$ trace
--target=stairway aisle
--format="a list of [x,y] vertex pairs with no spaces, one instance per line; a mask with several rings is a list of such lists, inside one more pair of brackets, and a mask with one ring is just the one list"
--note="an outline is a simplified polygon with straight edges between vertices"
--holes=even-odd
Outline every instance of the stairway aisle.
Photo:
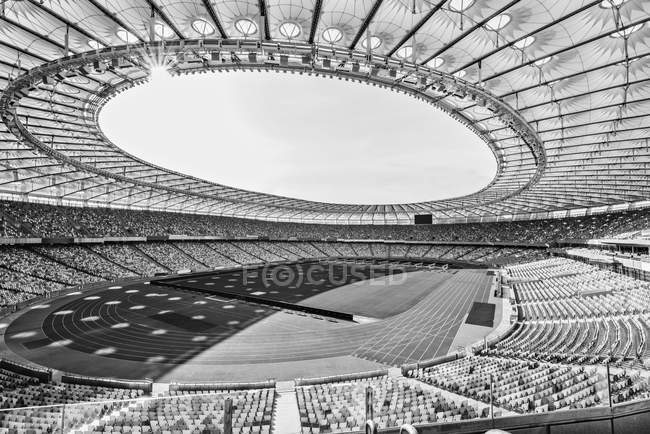
[[[413,386],[419,385],[423,390],[427,390],[433,393],[440,393],[446,400],[454,402],[458,404],[464,401],[477,409],[479,413],[485,408],[489,408],[491,406],[484,402],[473,399],[466,396],[457,394],[416,379],[408,377],[404,377],[400,375],[394,378],[401,378],[408,382]],[[518,413],[496,406],[493,407],[496,415],[498,411],[504,416],[516,416]]]
[[300,416],[295,391],[295,383],[292,381],[276,382],[276,398],[272,429],[272,433],[281,434],[301,434]]

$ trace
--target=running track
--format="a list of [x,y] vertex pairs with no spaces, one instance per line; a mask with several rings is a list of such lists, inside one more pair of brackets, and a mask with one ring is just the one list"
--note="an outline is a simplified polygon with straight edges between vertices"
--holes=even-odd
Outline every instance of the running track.
[[[316,319],[307,315],[278,311],[265,306],[207,297],[203,295],[155,285],[106,289],[95,294],[73,295],[57,300],[44,308],[31,310],[10,325],[5,334],[5,341],[12,351],[27,359],[42,365],[82,374],[111,376],[125,378],[158,377],[177,366],[188,362],[209,365],[266,364],[352,356],[381,364],[397,366],[404,363],[424,360],[446,354],[464,318],[474,301],[487,302],[491,281],[484,270],[455,270],[449,272],[442,283],[432,284],[432,279],[441,272],[413,272],[408,283],[415,285],[429,285],[430,293],[409,310],[381,321],[360,325]],[[210,322],[215,313],[220,317],[218,323]],[[168,312],[170,304],[174,306],[174,312]]]

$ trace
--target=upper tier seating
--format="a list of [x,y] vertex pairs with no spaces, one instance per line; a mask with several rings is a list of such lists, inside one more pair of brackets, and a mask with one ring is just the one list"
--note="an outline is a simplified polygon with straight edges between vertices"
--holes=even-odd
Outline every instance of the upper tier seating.
[[176,247],[175,243],[152,242],[146,243],[138,243],[133,246],[147,257],[163,267],[171,271],[176,271],[186,269],[190,269],[194,271],[204,271],[208,269],[206,265],[202,263],[190,256],[182,250]]
[[99,277],[105,280],[112,280],[120,278],[137,276],[136,274],[123,266],[113,262],[89,249],[74,245],[61,246],[35,247],[34,250],[38,253],[53,260],[61,263],[69,267],[77,269],[91,275]]
[[112,262],[120,265],[131,272],[141,276],[151,276],[157,273],[169,271],[166,268],[153,261],[140,251],[130,244],[115,243],[113,244],[95,244],[88,247],[89,249]]
[[[236,242],[216,241],[116,243],[22,247],[0,246],[0,307],[13,305],[50,292],[87,283],[125,278],[144,277],[186,269],[194,271],[204,271],[212,268],[237,266],[272,261],[296,260],[300,258],[347,257],[363,256],[384,258],[388,256],[389,248],[379,243],[351,243],[240,241]],[[513,253],[527,249],[489,248],[485,255],[477,258],[478,262],[516,259],[523,256]],[[390,256],[399,260],[398,254],[406,254],[411,258],[427,250],[431,256],[434,248],[426,245],[420,246],[399,245],[390,247]],[[523,253],[525,257],[545,255],[544,250],[528,249],[530,253]],[[437,251],[450,252],[452,246],[434,246]],[[448,254],[448,259],[455,259]]]
[[564,219],[485,223],[427,225],[412,226],[408,225],[327,225],[280,223],[201,215],[91,208],[64,207],[22,202],[0,201],[0,229],[8,236],[71,237],[144,236],[172,234],[181,235],[211,235],[223,237],[243,237],[254,235],[286,239],[290,237],[311,238],[384,239],[452,241],[505,241],[545,243],[558,239],[582,239],[612,237],[618,234],[650,227],[650,210],[639,210]]
[[[608,262],[612,261],[616,258],[621,259],[631,259],[636,261],[640,260],[641,261],[650,262],[650,256],[642,251],[640,252],[637,248],[633,253],[631,247],[622,247],[625,251],[608,250],[593,248],[573,248],[565,249],[566,253],[571,257],[576,257],[585,258],[592,260]],[[648,231],[649,235],[650,237],[650,231]]]
[[616,273],[599,269],[594,266],[568,259],[558,257],[540,261],[508,267],[506,272],[512,284],[520,313],[520,320],[512,334],[489,349],[485,354],[498,354],[511,357],[528,357],[555,362],[585,363],[612,362],[628,366],[647,363],[648,358],[647,337],[650,332],[650,283],[641,281]]
[[202,242],[179,242],[174,244],[187,255],[194,258],[201,263],[210,268],[229,267],[233,267],[239,265],[239,264],[230,258],[225,256],[218,248],[215,248],[208,243]]

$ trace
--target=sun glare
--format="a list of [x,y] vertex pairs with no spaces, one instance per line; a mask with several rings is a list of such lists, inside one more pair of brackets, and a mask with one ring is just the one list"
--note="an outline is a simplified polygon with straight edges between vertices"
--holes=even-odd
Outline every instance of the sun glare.
[[159,83],[164,82],[166,83],[171,81],[172,77],[166,65],[153,65],[150,70],[150,81]]

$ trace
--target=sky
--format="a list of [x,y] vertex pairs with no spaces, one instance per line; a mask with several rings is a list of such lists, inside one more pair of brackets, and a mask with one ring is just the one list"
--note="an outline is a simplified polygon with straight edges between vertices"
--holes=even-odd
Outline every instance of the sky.
[[376,87],[336,79],[271,72],[235,72],[171,77],[164,71],[156,71],[150,82],[119,94],[106,105],[100,114],[100,126],[109,139],[133,155],[167,168],[222,184],[245,189],[309,200],[340,203],[375,204],[405,203],[447,198],[471,193],[482,188],[490,182],[496,172],[496,163],[490,150],[477,136],[442,111],[407,96]]

